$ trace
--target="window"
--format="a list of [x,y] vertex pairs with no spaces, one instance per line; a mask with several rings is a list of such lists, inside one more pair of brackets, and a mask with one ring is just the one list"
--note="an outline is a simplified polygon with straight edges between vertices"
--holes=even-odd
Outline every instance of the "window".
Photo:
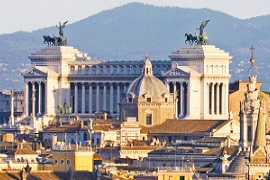
[[100,139],[96,139],[96,144],[99,145],[100,143]]
[[149,98],[146,98],[147,103],[148,102],[151,102],[151,98],[147,97]]
[[89,71],[89,66],[86,66],[85,69],[87,71]]
[[247,137],[248,135],[248,141],[251,141],[252,139],[252,127],[250,126],[248,126],[248,132]]
[[68,159],[66,163],[67,163],[67,166],[70,166],[71,163],[69,159]]
[[74,71],[75,69],[74,65],[73,67],[72,65],[70,68],[71,71]]
[[58,164],[58,160],[56,158],[54,161],[54,165],[57,166]]
[[78,70],[81,71],[82,70],[82,66],[78,66]]
[[167,103],[168,102],[168,98],[165,98],[165,102]]
[[146,125],[152,125],[152,114],[146,114]]
[[64,166],[64,160],[62,158],[60,162],[61,166]]
[[128,103],[129,101],[130,103],[134,101],[133,100],[132,97],[129,97],[128,99]]
[[96,66],[93,66],[92,69],[93,73],[97,72],[96,71]]

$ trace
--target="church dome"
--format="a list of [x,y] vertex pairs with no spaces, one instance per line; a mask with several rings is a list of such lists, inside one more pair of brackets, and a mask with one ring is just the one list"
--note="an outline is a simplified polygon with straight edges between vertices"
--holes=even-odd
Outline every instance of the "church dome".
[[152,64],[148,57],[146,57],[145,62],[144,69],[142,75],[133,81],[130,85],[127,90],[127,96],[133,95],[133,98],[138,97],[145,97],[145,95],[149,96],[154,99],[159,99],[164,98],[164,95],[169,93],[166,87],[162,81],[157,78],[153,75],[152,66]]

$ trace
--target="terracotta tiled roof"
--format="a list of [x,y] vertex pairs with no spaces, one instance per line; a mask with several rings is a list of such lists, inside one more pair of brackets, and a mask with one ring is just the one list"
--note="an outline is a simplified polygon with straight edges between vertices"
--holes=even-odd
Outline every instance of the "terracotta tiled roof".
[[120,129],[121,123],[120,121],[108,120],[97,120],[93,121],[93,130],[96,131],[101,131],[116,130]]
[[231,155],[235,152],[238,147],[234,146],[232,146],[230,147],[215,148],[210,148],[209,150],[204,153],[205,154],[210,154],[214,155],[216,154],[220,154],[224,151],[226,151],[226,154]]
[[141,130],[140,128],[140,133],[143,134],[147,134],[148,132],[149,127],[148,129],[148,127],[140,126]]
[[[69,171],[65,172],[49,171],[31,171],[30,174],[27,179],[30,180],[53,180],[72,179],[81,179],[79,180],[88,179],[94,179],[93,173],[92,172],[84,171],[77,171],[70,173]],[[11,170],[9,171],[0,171],[0,179],[3,180],[20,180],[20,171]],[[72,178],[71,176],[72,173]]]
[[121,150],[153,150],[161,148],[158,146],[135,146],[129,147],[131,146],[125,146],[121,147]]
[[84,127],[81,127],[81,121],[76,121],[71,124],[63,124],[62,126],[58,126],[52,125],[48,127],[43,131],[45,132],[64,132],[62,133],[67,132],[74,133],[78,131],[82,128]]
[[37,152],[31,149],[27,148],[18,148],[15,152],[14,154],[18,155],[19,154],[25,155],[34,154],[39,154]]
[[227,137],[205,137],[203,138],[202,138],[196,141],[198,143],[220,143],[226,141]]
[[149,128],[148,133],[151,134],[157,134],[161,133],[172,134],[203,134],[212,132],[213,130],[217,128],[224,123],[227,123],[227,121],[221,120],[166,120],[165,122],[159,125],[154,126]]

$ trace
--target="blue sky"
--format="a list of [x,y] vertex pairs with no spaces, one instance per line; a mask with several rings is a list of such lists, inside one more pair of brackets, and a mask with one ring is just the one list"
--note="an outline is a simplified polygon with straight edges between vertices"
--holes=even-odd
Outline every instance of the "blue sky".
[[63,22],[67,20],[72,23],[90,16],[105,10],[110,9],[132,2],[138,2],[160,6],[180,7],[189,8],[208,8],[214,10],[221,11],[241,19],[244,19],[257,16],[270,14],[270,0],[192,0],[140,0],[136,1],[126,0],[1,0],[0,5],[1,9],[0,14],[0,34],[6,33],[10,33],[21,30],[26,31],[30,31],[46,27],[53,26],[59,23],[59,21]]

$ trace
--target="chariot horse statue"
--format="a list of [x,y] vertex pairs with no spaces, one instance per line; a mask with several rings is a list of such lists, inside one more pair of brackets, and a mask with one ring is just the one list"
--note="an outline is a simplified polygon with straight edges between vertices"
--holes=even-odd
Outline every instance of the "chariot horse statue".
[[59,37],[57,37],[54,35],[52,36],[54,37],[52,37],[47,34],[43,36],[44,40],[43,43],[48,45],[49,46],[63,46],[67,45],[67,37],[64,36],[64,32],[63,30],[68,22],[69,21],[67,21],[62,24],[60,23],[62,22],[59,22],[59,26],[56,25],[56,26],[59,30]]
[[202,21],[200,27],[198,28],[199,32],[199,34],[197,33],[196,32],[194,37],[191,33],[185,33],[186,38],[185,43],[187,44],[188,42],[191,46],[194,43],[198,45],[205,45],[209,43],[209,39],[208,38],[204,32],[204,28],[206,27],[210,20],[206,20],[208,21]]

